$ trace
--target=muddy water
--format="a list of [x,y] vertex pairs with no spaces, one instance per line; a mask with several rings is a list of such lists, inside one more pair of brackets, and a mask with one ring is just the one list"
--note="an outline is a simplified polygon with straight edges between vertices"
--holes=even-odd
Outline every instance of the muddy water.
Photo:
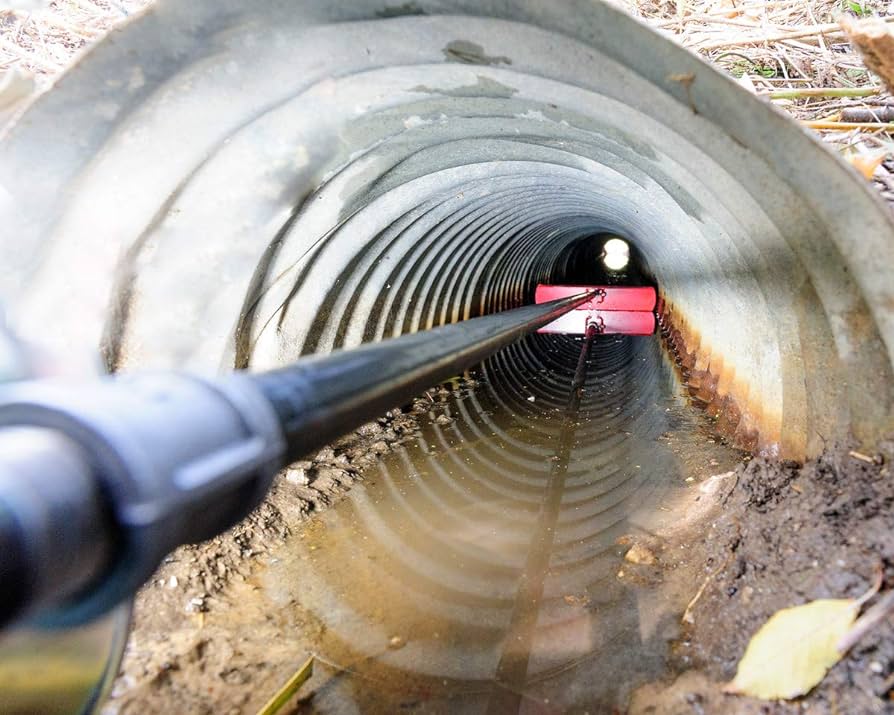
[[[572,376],[583,343],[567,336],[533,336],[493,357],[476,374],[476,388],[432,401],[432,409],[418,439],[384,458],[344,501],[307,525],[272,560],[260,579],[267,599],[299,621],[317,624],[310,639],[305,628],[295,646],[320,658],[306,710],[319,713],[386,712],[608,712],[624,706],[632,687],[667,673],[669,643],[677,638],[680,613],[699,580],[702,564],[689,564],[681,555],[661,553],[662,536],[685,522],[700,480],[735,467],[742,455],[713,441],[703,415],[687,405],[674,373],[655,339],[598,337],[590,352],[579,408],[568,413]],[[634,565],[623,559],[631,544],[645,544],[657,563]]]

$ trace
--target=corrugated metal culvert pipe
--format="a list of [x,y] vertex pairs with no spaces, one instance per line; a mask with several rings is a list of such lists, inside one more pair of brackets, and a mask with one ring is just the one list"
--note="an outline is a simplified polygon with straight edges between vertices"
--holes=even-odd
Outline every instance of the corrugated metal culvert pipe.
[[592,2],[171,2],[161,1],[82,59],[7,135],[2,166],[3,289],[15,328],[66,349],[102,347],[110,366],[268,367],[302,355],[528,303],[536,281],[552,279],[563,251],[600,231],[619,233],[634,242],[657,281],[687,363],[716,407],[729,395],[742,413],[734,428],[789,456],[816,451],[821,435],[872,436],[891,424],[894,301],[892,224],[884,206],[840,162],[792,123],[710,68],[610,6]]
[[[632,242],[636,267],[662,294],[662,331],[694,394],[736,444],[796,458],[818,452],[823,440],[851,434],[871,440],[894,427],[892,364],[894,345],[894,228],[888,210],[855,173],[792,122],[707,65],[612,7],[592,0],[489,2],[161,0],[86,55],[5,134],[0,167],[0,288],[13,330],[72,357],[100,349],[109,370],[151,365],[205,370],[272,367],[311,354],[531,303],[535,284],[579,276],[593,240],[614,233]],[[512,372],[540,364],[538,348],[556,341],[538,338],[504,355],[496,402],[514,403]],[[661,372],[646,366],[621,382],[634,394]],[[648,355],[622,346],[607,353],[612,361]]]

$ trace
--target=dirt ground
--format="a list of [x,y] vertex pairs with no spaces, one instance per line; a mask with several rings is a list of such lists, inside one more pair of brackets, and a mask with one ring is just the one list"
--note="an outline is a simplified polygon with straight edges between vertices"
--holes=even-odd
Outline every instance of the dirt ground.
[[[887,442],[865,456],[845,446],[830,448],[818,459],[804,465],[756,459],[736,470],[735,486],[720,497],[721,510],[700,547],[704,550],[705,589],[691,610],[692,622],[681,639],[671,645],[671,667],[682,673],[672,682],[651,684],[637,691],[630,709],[631,715],[692,715],[734,713],[745,715],[792,715],[805,712],[820,715],[894,713],[894,627],[889,620],[857,644],[809,695],[796,701],[771,703],[721,693],[722,685],[734,677],[737,664],[754,632],[778,610],[820,598],[858,597],[869,589],[879,566],[884,570],[884,588],[894,586],[894,510],[894,475],[891,471],[894,443]],[[867,463],[862,456],[874,457],[878,463]]]

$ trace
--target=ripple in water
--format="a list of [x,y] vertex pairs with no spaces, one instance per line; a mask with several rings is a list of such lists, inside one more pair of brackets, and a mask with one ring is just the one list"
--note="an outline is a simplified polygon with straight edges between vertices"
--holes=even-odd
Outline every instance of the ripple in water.
[[301,646],[331,666],[332,676],[311,701],[316,712],[597,712],[623,705],[633,686],[666,673],[668,642],[678,635],[679,603],[664,603],[660,590],[623,577],[624,537],[649,536],[681,516],[671,506],[690,488],[684,479],[707,465],[706,446],[710,448],[713,474],[728,469],[740,459],[740,453],[708,441],[703,415],[686,406],[679,384],[656,339],[598,336],[591,348],[579,408],[568,415],[571,384],[583,339],[535,334],[492,357],[474,374],[478,387],[435,405],[417,440],[386,456],[340,504],[316,518],[280,552],[263,577],[269,599],[320,623],[316,639]]

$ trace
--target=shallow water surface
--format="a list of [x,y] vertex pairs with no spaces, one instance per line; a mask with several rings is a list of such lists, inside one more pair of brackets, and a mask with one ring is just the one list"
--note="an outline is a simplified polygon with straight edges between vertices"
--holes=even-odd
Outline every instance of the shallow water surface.
[[[609,712],[623,706],[632,687],[667,673],[668,645],[678,634],[681,594],[665,590],[663,571],[676,567],[675,559],[665,555],[652,568],[633,567],[623,559],[631,544],[654,539],[682,519],[697,479],[731,469],[742,456],[711,438],[704,416],[686,404],[679,384],[656,339],[598,336],[591,349],[579,409],[568,410],[572,378],[583,340],[565,336],[535,335],[499,353],[473,374],[478,386],[437,398],[417,440],[386,456],[342,502],[311,522],[278,553],[261,578],[268,599],[319,625],[306,650],[319,656],[314,696],[306,706],[319,713],[382,712]],[[693,564],[693,591],[702,577]]]

